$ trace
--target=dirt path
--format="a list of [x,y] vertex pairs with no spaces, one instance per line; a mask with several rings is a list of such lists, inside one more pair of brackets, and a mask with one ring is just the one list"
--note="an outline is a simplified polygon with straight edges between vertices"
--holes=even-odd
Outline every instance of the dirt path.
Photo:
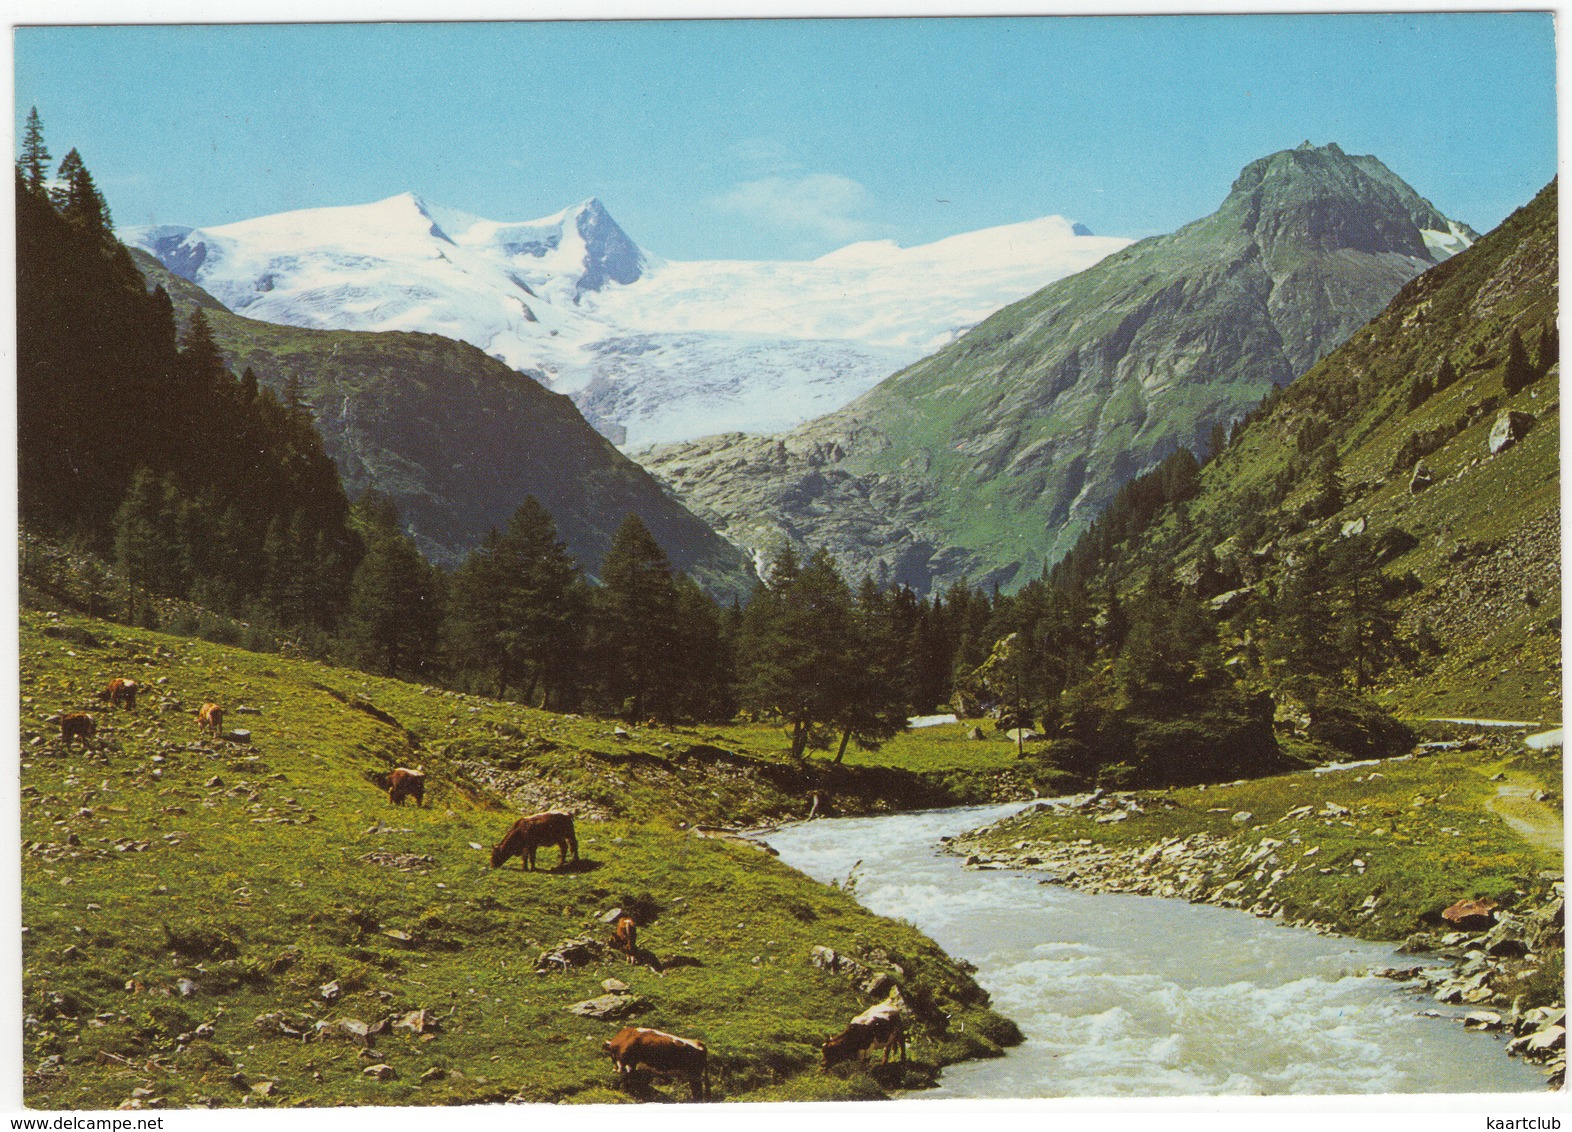
[[1533,796],[1540,787],[1529,775],[1508,771],[1506,780],[1498,785],[1496,796],[1487,802],[1487,808],[1499,816],[1516,832],[1535,847],[1559,855],[1564,851],[1564,824],[1562,815],[1553,808],[1535,800]]

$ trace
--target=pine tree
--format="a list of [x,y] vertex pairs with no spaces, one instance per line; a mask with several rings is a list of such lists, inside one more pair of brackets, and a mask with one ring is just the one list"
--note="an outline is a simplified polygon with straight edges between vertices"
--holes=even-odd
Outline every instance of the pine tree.
[[78,151],[73,147],[64,157],[57,169],[53,183],[48,188],[49,200],[57,212],[64,216],[71,204],[72,189],[78,174],[84,166]]
[[504,570],[502,602],[503,638],[511,672],[523,682],[525,702],[531,701],[538,684],[547,688],[541,707],[549,702],[554,673],[573,667],[571,655],[582,645],[579,629],[583,611],[574,604],[578,570],[559,535],[551,514],[531,495],[515,512],[498,545],[499,566]]
[[442,615],[437,574],[416,549],[412,539],[397,528],[396,510],[390,523],[380,499],[363,509],[357,506],[356,517],[365,529],[367,550],[353,576],[350,593],[348,636],[361,662],[370,664],[387,675],[416,674],[432,665],[439,644]]
[[1553,317],[1543,326],[1539,337],[1535,368],[1538,374],[1543,375],[1559,362],[1559,335],[1557,321]]
[[508,571],[501,545],[501,534],[493,526],[481,545],[470,552],[453,576],[450,615],[447,623],[448,643],[453,665],[461,670],[482,673],[494,684],[496,698],[505,699],[515,677],[507,644],[507,626],[504,613]]
[[850,648],[847,681],[830,722],[842,734],[834,761],[840,764],[851,740],[864,750],[874,750],[906,728],[907,714],[902,693],[904,658],[890,615],[890,602],[869,579],[861,586],[849,624]]
[[616,532],[601,568],[602,589],[598,595],[601,652],[606,669],[607,692],[614,707],[631,719],[640,719],[651,713],[669,719],[675,712],[669,696],[675,681],[673,665],[677,648],[677,592],[667,557],[639,516],[630,513]]
[[820,727],[831,725],[847,713],[845,698],[855,684],[852,597],[828,553],[821,550],[801,569],[789,553],[772,570],[767,590],[757,591],[744,614],[743,645],[743,703],[754,712],[779,716],[791,730],[793,757],[801,757]]
[[1503,371],[1503,386],[1506,392],[1516,394],[1536,379],[1537,375],[1529,361],[1527,353],[1518,330],[1514,328],[1509,336],[1507,357]]
[[214,381],[228,372],[204,312],[197,308],[192,313],[180,343],[182,355],[194,374],[200,375],[205,381]]
[[51,157],[45,145],[41,122],[35,105],[30,110],[25,124],[20,156],[17,166],[27,191],[37,195],[44,195],[46,171]]

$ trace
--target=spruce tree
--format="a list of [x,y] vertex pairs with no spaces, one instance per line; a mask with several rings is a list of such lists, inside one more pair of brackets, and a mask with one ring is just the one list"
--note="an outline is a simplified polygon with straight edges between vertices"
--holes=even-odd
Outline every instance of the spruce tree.
[[45,194],[45,180],[47,167],[51,157],[45,145],[41,122],[35,105],[30,109],[24,129],[20,156],[17,166],[27,191],[39,196]]
[[1509,336],[1507,357],[1503,371],[1503,386],[1506,392],[1516,394],[1538,377],[1530,363],[1519,332],[1515,327]]
[[357,508],[357,519],[363,523],[366,552],[354,574],[350,591],[348,635],[359,660],[388,675],[416,675],[432,665],[438,647],[441,622],[440,592],[435,571],[420,554],[411,539],[386,519],[385,512]]
[[450,613],[446,627],[453,666],[459,670],[483,674],[499,699],[504,699],[516,678],[507,644],[507,626],[504,612],[508,571],[498,530],[493,526],[482,544],[471,551],[453,575]]
[[677,639],[677,592],[667,557],[641,519],[631,512],[617,530],[601,568],[602,591],[598,594],[600,643],[608,695],[614,708],[630,719],[640,719],[651,713],[669,719],[675,712],[669,696],[675,681],[674,665]]
[[884,741],[900,733],[906,727],[907,715],[903,693],[905,659],[890,616],[890,603],[869,578],[861,587],[849,623],[848,679],[830,720],[841,736],[835,759],[838,764],[843,760],[849,742],[854,741],[864,750],[876,750]]
[[1538,374],[1543,375],[1559,362],[1559,335],[1557,321],[1553,317],[1543,326],[1539,337],[1535,368]]
[[511,673],[523,682],[524,702],[530,702],[538,685],[546,687],[543,708],[549,700],[555,673],[575,667],[571,655],[581,647],[580,625],[583,611],[575,606],[577,568],[559,535],[551,514],[532,496],[528,496],[511,518],[497,548],[498,565],[502,570],[502,635]]

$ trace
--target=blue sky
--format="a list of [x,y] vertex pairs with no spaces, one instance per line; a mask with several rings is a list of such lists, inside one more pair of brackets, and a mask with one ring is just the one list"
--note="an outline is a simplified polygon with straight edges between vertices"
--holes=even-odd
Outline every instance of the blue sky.
[[1102,234],[1140,236],[1169,230],[1215,209],[1245,162],[1308,139],[1378,156],[1447,214],[1486,231],[1550,180],[1556,164],[1553,22],[1548,13],[707,21],[17,28],[14,39],[17,124],[36,103],[55,158],[77,146],[121,223],[217,224],[292,208],[367,202],[405,191],[496,220],[530,219],[597,195],[636,241],[666,258],[809,258],[857,239],[890,238],[907,245],[1058,212]]

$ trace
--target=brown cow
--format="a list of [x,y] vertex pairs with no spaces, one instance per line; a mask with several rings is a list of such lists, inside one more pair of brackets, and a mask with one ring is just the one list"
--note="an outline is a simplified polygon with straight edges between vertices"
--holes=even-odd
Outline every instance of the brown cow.
[[623,952],[629,965],[637,962],[637,922],[630,916],[621,916],[616,920],[613,934],[610,941],[612,947]]
[[425,775],[423,771],[400,767],[394,769],[389,776],[389,788],[388,795],[390,803],[400,806],[406,798],[413,797],[417,802],[417,807],[423,807]]
[[558,868],[565,866],[570,846],[575,863],[580,859],[572,814],[560,811],[548,811],[519,819],[508,831],[501,842],[494,846],[491,855],[491,867],[499,867],[514,855],[520,856],[522,866],[526,871],[535,869],[535,852],[540,846],[557,845],[561,854]]
[[822,1044],[823,1068],[827,1070],[839,1062],[859,1057],[868,1049],[882,1049],[884,1054],[883,1064],[888,1064],[893,1050],[898,1047],[902,1063],[908,1059],[902,1020],[899,1009],[894,1003],[887,1001],[871,1007],[853,1019],[846,1030]]
[[124,707],[128,710],[135,710],[137,693],[139,688],[138,682],[131,679],[115,678],[110,681],[106,689],[99,693],[99,699],[117,708]]
[[224,715],[223,709],[215,703],[207,702],[201,705],[196,717],[199,728],[205,731],[211,731],[215,739],[222,735]]
[[60,723],[62,741],[69,745],[74,738],[81,737],[85,744],[96,736],[96,724],[92,717],[84,713],[72,713],[61,716]]
[[706,1047],[701,1041],[680,1037],[647,1027],[626,1027],[603,1044],[603,1048],[611,1057],[618,1074],[626,1079],[641,1070],[656,1076],[687,1079],[693,1100],[708,1100]]

